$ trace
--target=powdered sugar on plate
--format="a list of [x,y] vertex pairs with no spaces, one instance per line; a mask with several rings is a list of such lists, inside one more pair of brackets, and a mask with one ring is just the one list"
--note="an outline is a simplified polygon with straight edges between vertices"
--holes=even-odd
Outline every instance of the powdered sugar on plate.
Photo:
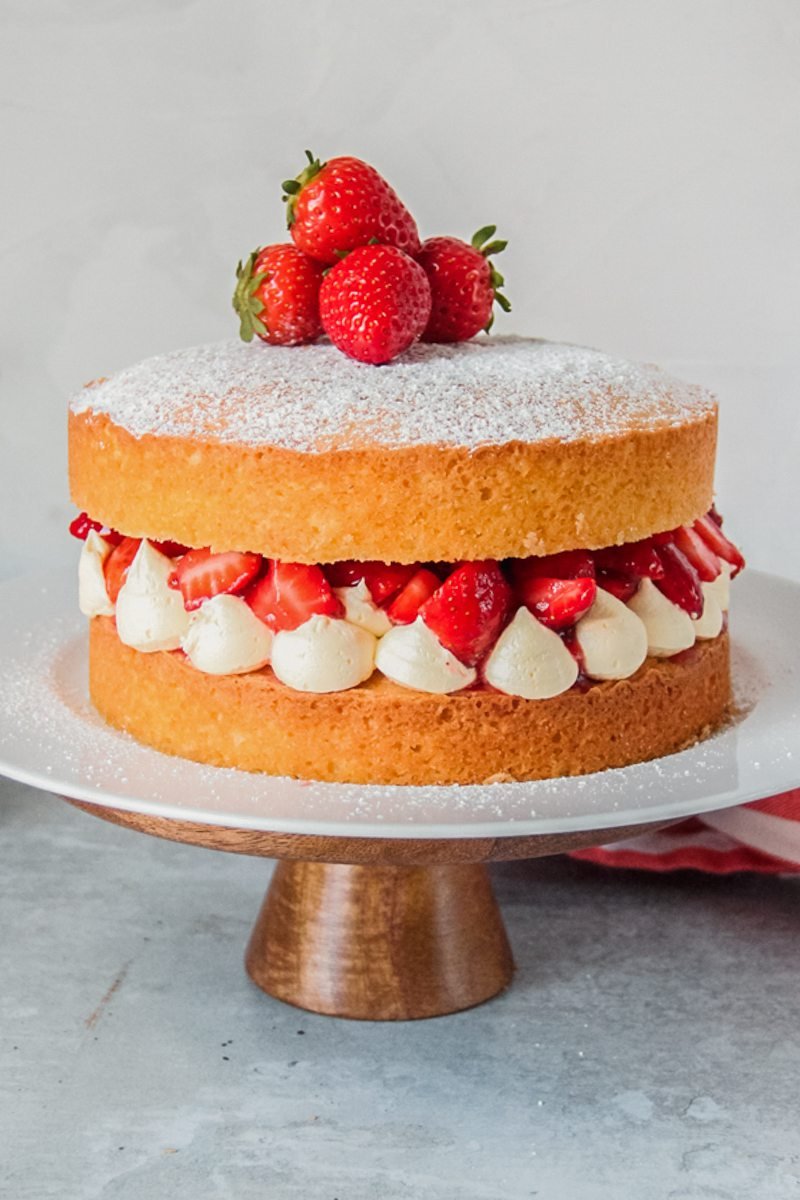
[[230,341],[182,350],[147,360],[81,390],[71,401],[72,411],[105,414],[132,434],[187,437],[243,445],[272,445],[302,452],[356,448],[375,443],[387,446],[446,445],[473,448],[512,442],[600,440],[636,429],[672,426],[708,419],[716,404],[703,388],[676,380],[652,365],[636,364],[586,348],[516,337],[497,337],[450,345],[417,345],[388,365],[377,367],[352,361],[326,342],[297,348]]

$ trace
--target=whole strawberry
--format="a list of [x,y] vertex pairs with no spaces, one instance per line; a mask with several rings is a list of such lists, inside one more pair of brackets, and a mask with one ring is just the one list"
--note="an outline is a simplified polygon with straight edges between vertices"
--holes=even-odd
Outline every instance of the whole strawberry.
[[343,253],[372,242],[395,246],[414,257],[420,250],[420,241],[416,223],[393,189],[372,166],[354,157],[336,157],[323,164],[306,150],[309,165],[294,179],[285,181],[282,186],[287,207],[287,225],[296,246],[314,259],[329,265],[336,263]]
[[314,341],[321,332],[319,309],[319,291],[323,273],[322,265],[312,260],[291,244],[273,244],[252,252],[244,263],[240,262],[237,268],[237,283],[232,303],[240,319],[240,337],[249,343],[255,333],[264,341],[275,344],[295,345]]
[[431,291],[423,268],[397,247],[382,245],[366,245],[353,250],[326,274],[320,290],[320,311],[323,328],[332,342],[347,355],[362,362],[381,364],[391,360],[420,338],[430,315]]
[[416,258],[425,271],[431,287],[432,299],[431,315],[422,337],[426,342],[458,342],[467,340],[482,330],[488,330],[493,322],[492,309],[495,302],[507,313],[511,307],[509,301],[499,290],[505,281],[488,257],[503,250],[508,243],[503,240],[490,241],[496,231],[496,226],[486,226],[477,232],[469,245],[456,237],[441,236],[426,240]]

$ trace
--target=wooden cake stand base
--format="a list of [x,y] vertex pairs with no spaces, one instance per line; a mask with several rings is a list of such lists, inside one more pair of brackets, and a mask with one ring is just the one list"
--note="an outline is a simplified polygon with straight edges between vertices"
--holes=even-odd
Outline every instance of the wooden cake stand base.
[[366,1020],[402,1020],[444,1015],[477,1005],[506,989],[514,971],[511,951],[485,862],[550,855],[618,839],[664,826],[664,822],[566,834],[517,837],[420,840],[281,834],[175,820],[69,800],[72,805],[104,820],[158,837],[236,853],[280,859],[250,938],[244,963],[252,981],[270,995],[300,1008],[329,1015]]

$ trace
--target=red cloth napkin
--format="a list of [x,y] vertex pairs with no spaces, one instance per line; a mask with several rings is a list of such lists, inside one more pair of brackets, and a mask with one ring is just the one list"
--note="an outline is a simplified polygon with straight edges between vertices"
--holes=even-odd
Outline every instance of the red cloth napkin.
[[611,844],[573,852],[572,857],[606,866],[649,870],[663,872],[689,868],[720,874],[747,871],[766,873],[800,873],[800,787],[757,802],[688,819],[659,831],[648,833]]

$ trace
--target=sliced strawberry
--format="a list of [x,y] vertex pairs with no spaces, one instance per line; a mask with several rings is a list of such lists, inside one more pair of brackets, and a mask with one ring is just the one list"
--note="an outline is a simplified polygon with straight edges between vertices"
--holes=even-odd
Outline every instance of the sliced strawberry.
[[707,515],[716,523],[718,527],[722,527],[723,523],[723,519],[717,510],[715,505],[712,506]]
[[634,576],[641,578],[645,577],[653,579],[660,578],[665,572],[652,539],[645,539],[639,541],[608,547],[595,551],[594,556],[598,569]]
[[686,526],[682,526],[674,531],[674,543],[683,553],[697,571],[702,581],[711,582],[719,576],[721,568],[719,558],[695,529]]
[[327,579],[333,587],[340,587],[353,586],[364,580],[367,563],[355,560],[342,560],[324,565],[323,570]]
[[461,565],[460,562],[433,561],[429,560],[422,565],[438,577],[439,581],[443,582],[447,577],[457,566]]
[[165,540],[163,541],[152,541],[151,544],[163,554],[169,558],[181,557],[189,552],[189,547],[171,540]]
[[266,573],[249,588],[244,598],[254,612],[273,632],[294,630],[314,615],[337,617],[343,614],[343,605],[334,595],[322,569],[316,565],[297,564],[271,560]]
[[542,623],[553,629],[564,629],[574,624],[591,606],[596,596],[595,565],[592,553],[586,550],[570,550],[547,556],[516,560],[510,566],[517,596]]
[[86,512],[82,512],[69,523],[69,530],[70,534],[80,540],[86,540],[90,531],[94,530],[98,532],[103,528],[101,523],[90,518]]
[[421,566],[386,608],[387,615],[392,622],[400,625],[412,623],[416,618],[422,605],[428,600],[441,585],[441,579],[430,569]]
[[376,604],[381,605],[386,603],[400,591],[410,580],[419,568],[419,564],[376,563],[370,564],[370,568],[365,574],[365,581]]
[[128,570],[135,557],[141,543],[141,539],[124,537],[112,550],[104,564],[104,574],[107,593],[112,604],[116,602]]
[[213,554],[209,548],[190,549],[178,562],[168,581],[169,586],[180,590],[186,611],[196,610],[205,601],[217,595],[241,593],[258,573],[263,562],[259,554],[231,551]]
[[700,577],[696,569],[679,548],[674,543],[668,543],[659,547],[659,555],[665,568],[663,578],[655,580],[655,584],[668,599],[694,617],[701,617],[703,609],[703,598]]
[[101,534],[101,536],[113,546],[117,545],[123,540],[123,536],[115,531],[108,528],[98,521],[91,519],[86,512],[81,512],[69,525],[69,533],[80,540],[86,540],[89,532],[93,530]]
[[717,522],[710,513],[694,522],[694,529],[717,556],[730,564],[733,568],[732,574],[736,575],[745,565],[745,559],[736,546],[725,536]]
[[640,583],[640,576],[615,572],[599,568],[596,577],[598,586],[607,591],[625,604],[638,590]]
[[473,666],[481,659],[497,637],[508,615],[512,600],[512,591],[495,560],[465,562],[455,570],[426,602],[421,610],[422,618],[443,645],[466,665]]
[[557,630],[562,630],[576,623],[591,607],[596,597],[597,584],[593,578],[563,579],[534,577],[517,586],[517,595],[531,612],[547,627]]
[[323,571],[333,587],[352,586],[364,581],[376,605],[383,605],[399,592],[418,570],[418,564],[385,563],[377,561],[364,561],[347,560],[325,565]]
[[532,557],[510,560],[509,567],[514,583],[521,582],[531,578],[575,579],[584,577],[593,578],[595,573],[595,564],[591,553],[586,550],[569,550],[546,556]]

